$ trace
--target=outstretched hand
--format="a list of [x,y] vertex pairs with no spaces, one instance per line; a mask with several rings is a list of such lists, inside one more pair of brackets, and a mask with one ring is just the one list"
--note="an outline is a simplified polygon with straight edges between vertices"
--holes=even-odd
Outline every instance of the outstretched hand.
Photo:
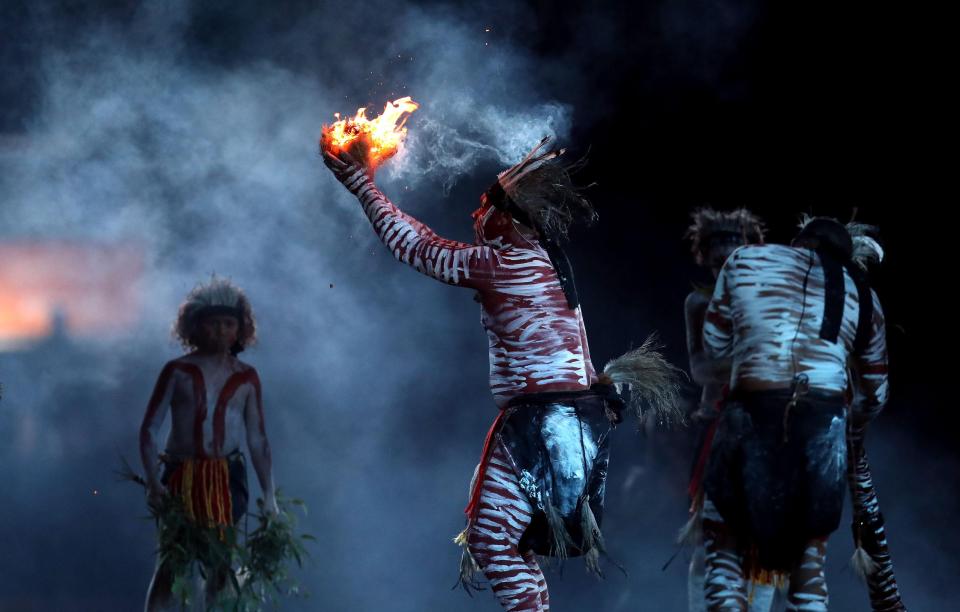
[[324,163],[331,171],[340,182],[352,190],[355,184],[359,185],[357,180],[361,176],[365,176],[372,181],[374,172],[372,168],[364,166],[353,158],[350,154],[345,151],[340,152],[338,156],[325,149],[321,149]]

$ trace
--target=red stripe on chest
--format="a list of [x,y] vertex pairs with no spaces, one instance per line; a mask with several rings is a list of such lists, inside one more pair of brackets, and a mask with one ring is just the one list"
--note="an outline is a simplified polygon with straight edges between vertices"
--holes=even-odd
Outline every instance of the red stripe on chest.
[[165,392],[176,366],[173,362],[167,362],[157,380],[149,401],[147,411],[141,428],[140,437],[141,446],[145,445],[147,439],[150,435],[148,424],[152,422],[155,414],[159,408],[165,394]]
[[215,408],[213,426],[213,449],[216,454],[222,455],[225,438],[226,418],[226,412],[228,404],[241,386],[248,383],[253,384],[257,397],[258,409],[262,428],[262,412],[259,408],[260,402],[260,385],[256,370],[251,369],[231,375],[225,383],[219,395]]

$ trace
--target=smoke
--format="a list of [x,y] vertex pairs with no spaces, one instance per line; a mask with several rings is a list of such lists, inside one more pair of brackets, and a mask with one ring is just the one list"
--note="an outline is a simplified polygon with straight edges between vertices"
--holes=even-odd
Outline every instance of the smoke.
[[[545,134],[564,136],[569,126],[569,108],[536,95],[536,79],[523,52],[502,39],[494,49],[485,44],[483,22],[468,23],[447,11],[381,3],[382,16],[328,5],[301,13],[301,20],[272,28],[268,36],[280,47],[304,44],[318,54],[302,61],[283,61],[238,40],[238,58],[217,57],[217,42],[202,41],[204,28],[220,29],[225,12],[183,3],[84,20],[49,6],[26,10],[21,34],[35,43],[36,103],[19,137],[5,139],[0,150],[0,233],[10,238],[140,245],[147,265],[137,289],[143,308],[134,328],[76,342],[60,339],[2,359],[4,459],[16,472],[8,486],[16,502],[4,511],[4,523],[22,525],[10,542],[28,557],[3,562],[0,608],[132,609],[141,601],[151,570],[152,530],[136,487],[112,482],[119,455],[137,458],[136,433],[152,383],[163,362],[179,354],[169,332],[179,302],[194,284],[214,273],[230,277],[249,293],[260,322],[261,343],[243,357],[257,366],[264,381],[268,429],[274,447],[276,480],[287,494],[304,498],[312,511],[302,526],[321,540],[301,578],[314,600],[288,605],[308,609],[444,609],[463,602],[450,592],[458,551],[448,540],[460,527],[460,509],[484,428],[494,412],[485,385],[484,342],[471,298],[397,266],[377,242],[356,202],[320,164],[316,143],[322,124],[361,105],[377,106],[406,92],[423,105],[410,121],[411,139],[380,181],[386,191],[427,219],[454,216],[469,236],[468,214],[477,201],[447,202],[446,193],[482,164],[509,165]],[[419,589],[397,606],[388,584],[399,576]],[[396,561],[411,545],[435,551],[419,566]],[[66,572],[49,560],[65,565],[85,560],[88,574]]]
[[[395,262],[377,241],[356,201],[325,171],[316,149],[321,125],[364,105],[377,112],[387,100],[409,94],[423,106],[411,116],[406,148],[383,168],[377,181],[392,200],[451,239],[471,240],[468,215],[498,170],[513,163],[545,134],[565,139],[594,113],[573,107],[595,95],[589,72],[616,70],[617,44],[577,32],[589,54],[567,72],[568,56],[537,56],[524,44],[531,35],[532,9],[506,2],[456,9],[430,3],[277,3],[275,12],[242,2],[158,3],[97,9],[27,4],[15,6],[15,50],[0,56],[4,73],[23,85],[3,115],[8,134],[0,137],[0,239],[63,239],[85,243],[141,245],[146,268],[136,288],[142,305],[136,325],[94,339],[52,340],[25,352],[0,355],[0,456],[7,470],[0,542],[13,554],[0,556],[0,610],[123,610],[139,608],[152,570],[154,543],[140,490],[113,480],[119,455],[137,458],[136,432],[155,377],[179,350],[169,333],[179,302],[192,287],[212,273],[232,278],[249,295],[258,318],[259,345],[240,357],[258,367],[263,384],[276,481],[288,495],[304,498],[310,510],[301,529],[318,537],[311,560],[298,574],[312,599],[284,602],[284,610],[495,610],[489,591],[472,598],[452,590],[460,551],[449,541],[461,528],[467,485],[494,411],[487,387],[486,343],[471,296],[421,276]],[[614,441],[605,531],[611,553],[630,570],[628,578],[613,569],[602,584],[583,574],[575,560],[548,575],[556,606],[572,610],[684,609],[686,598],[683,554],[664,574],[658,569],[674,551],[672,535],[685,519],[684,481],[692,451],[679,432],[644,440],[624,426]],[[722,9],[720,22],[685,28],[684,10],[672,8],[662,16],[673,53],[686,48],[684,36],[700,41],[679,65],[698,64],[707,55],[728,53],[750,17]],[[638,318],[634,312],[611,313],[608,320],[586,308],[598,366],[605,335],[616,354],[630,347],[622,332]],[[590,14],[591,32],[623,32],[614,15]],[[838,601],[865,602],[861,587],[838,579]],[[615,300],[619,287],[596,287],[586,304]],[[877,475],[897,467],[889,455],[878,458]],[[719,78],[711,67],[702,78],[709,84]],[[251,469],[252,496],[260,493]]]
[[[556,137],[567,133],[569,122],[569,109],[557,103],[547,103],[528,111],[509,112],[495,106],[479,109],[476,115],[466,114],[462,125],[454,118],[453,124],[447,123],[442,113],[424,118],[419,124],[417,132],[410,137],[406,154],[401,157],[388,173],[389,177],[415,185],[425,177],[440,181],[446,196],[460,177],[465,176],[485,160],[492,158],[507,168],[517,162],[544,136]],[[489,134],[497,134],[499,138],[489,142]]]

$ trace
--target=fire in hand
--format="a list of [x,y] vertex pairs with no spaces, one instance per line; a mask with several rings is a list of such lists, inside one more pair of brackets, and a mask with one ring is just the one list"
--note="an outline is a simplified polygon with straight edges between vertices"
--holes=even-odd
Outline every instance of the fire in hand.
[[366,108],[359,108],[355,117],[340,119],[340,113],[335,113],[337,121],[331,125],[324,125],[322,130],[321,149],[336,156],[345,151],[360,163],[371,169],[375,169],[384,161],[395,155],[407,132],[405,124],[410,114],[420,106],[407,96],[386,104],[383,113],[374,119],[369,119],[365,116]]

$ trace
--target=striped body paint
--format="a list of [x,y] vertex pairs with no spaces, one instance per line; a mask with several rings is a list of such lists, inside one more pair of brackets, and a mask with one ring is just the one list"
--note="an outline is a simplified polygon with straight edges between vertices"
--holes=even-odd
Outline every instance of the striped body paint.
[[510,460],[501,443],[497,441],[490,456],[482,484],[476,518],[473,522],[467,536],[467,544],[471,554],[481,568],[501,606],[508,612],[548,612],[549,598],[544,576],[532,551],[521,554],[518,548],[521,537],[530,523],[534,510],[522,490]]
[[824,572],[826,544],[826,540],[816,540],[808,544],[797,567],[791,574],[790,588],[787,599],[786,608],[787,612],[828,612],[828,595]]
[[[441,238],[424,224],[401,211],[378,190],[362,167],[328,163],[340,181],[356,196],[378,237],[396,259],[443,283],[476,290],[481,306],[481,322],[488,336],[490,389],[498,406],[503,409],[511,398],[527,393],[585,390],[599,380],[592,364],[580,307],[571,308],[550,257],[532,232],[515,223],[510,215],[486,204],[474,213],[476,244],[468,244]],[[514,468],[498,439],[492,439],[494,446],[478,470],[480,479],[478,496],[470,502],[472,513],[466,535],[467,548],[493,587],[493,592],[506,611],[548,611],[549,603],[546,582],[532,551],[519,552],[518,545],[534,511],[520,485]]]
[[[887,357],[883,313],[875,292],[870,292],[873,309],[865,349],[854,352],[860,306],[855,283],[847,271],[843,270],[844,289],[842,315],[837,342],[820,338],[825,306],[825,274],[818,255],[812,250],[775,245],[750,245],[736,250],[726,262],[720,273],[705,319],[703,339],[706,352],[716,357],[727,357],[732,360],[731,389],[752,391],[788,389],[801,373],[808,379],[810,389],[843,394],[852,389],[859,398],[853,414],[853,422],[876,415],[888,399]],[[791,573],[787,609],[812,612],[826,611],[828,601],[824,570],[826,542],[825,538],[809,541]],[[820,465],[825,472],[842,469],[846,457],[829,455]],[[830,425],[833,440],[844,425],[843,418],[834,418]],[[853,472],[849,472],[850,484],[854,487]],[[708,547],[708,578],[711,572]],[[847,461],[848,469],[853,469],[853,461]],[[851,377],[849,365],[856,374]]]
[[870,341],[861,355],[852,355],[859,310],[856,286],[844,269],[845,295],[840,334],[836,343],[820,338],[825,298],[824,272],[816,253],[810,250],[779,245],[751,245],[739,248],[728,259],[720,273],[706,316],[703,333],[704,347],[710,355],[732,359],[731,388],[776,389],[789,387],[796,374],[806,374],[810,388],[843,393],[848,387],[847,361],[852,356],[857,362],[860,390],[864,397],[866,407],[881,407],[888,398],[887,359],[883,312],[874,291]]
[[727,532],[722,518],[714,505],[708,498],[703,501],[703,542],[705,553],[704,597],[707,610],[711,612],[748,612],[748,599],[744,574],[742,564],[743,560],[736,547],[736,543]]
[[340,180],[359,200],[374,230],[396,259],[433,278],[455,286],[470,288],[478,292],[482,306],[481,321],[488,335],[490,370],[490,388],[498,405],[503,407],[510,398],[522,393],[585,389],[598,380],[590,357],[580,308],[570,309],[555,271],[546,252],[535,238],[522,232],[507,215],[491,207],[483,208],[476,216],[477,246],[441,238],[422,223],[401,211],[380,192],[361,168],[352,166]]
[[865,575],[872,610],[879,612],[898,612],[906,609],[902,602],[886,538],[883,518],[879,506],[879,501],[872,480],[872,475],[863,444],[865,425],[850,427],[848,442],[850,456],[848,462],[849,482],[854,513],[854,537],[874,563],[873,571]]
[[[703,327],[706,310],[710,300],[710,294],[703,290],[697,290],[689,294],[685,302],[685,316],[688,353],[690,357],[691,378],[702,385],[699,413],[717,418],[723,398],[723,383],[711,376],[714,372],[719,372],[729,368],[728,359],[711,359],[703,355]],[[707,611],[706,590],[706,558],[705,543],[702,538],[694,542],[688,572],[688,612],[703,612]],[[759,583],[747,580],[745,586],[749,612],[771,612],[776,604],[777,590],[773,585]],[[716,555],[713,559],[715,568],[712,589],[715,599],[725,599],[725,567],[729,567],[729,555],[721,562]],[[696,515],[691,520],[699,521],[698,529],[702,534],[702,513],[696,500],[702,495],[702,463],[695,466],[695,475],[689,492],[695,501],[691,511]],[[705,449],[700,450],[701,460],[706,463],[711,436],[705,436]]]

